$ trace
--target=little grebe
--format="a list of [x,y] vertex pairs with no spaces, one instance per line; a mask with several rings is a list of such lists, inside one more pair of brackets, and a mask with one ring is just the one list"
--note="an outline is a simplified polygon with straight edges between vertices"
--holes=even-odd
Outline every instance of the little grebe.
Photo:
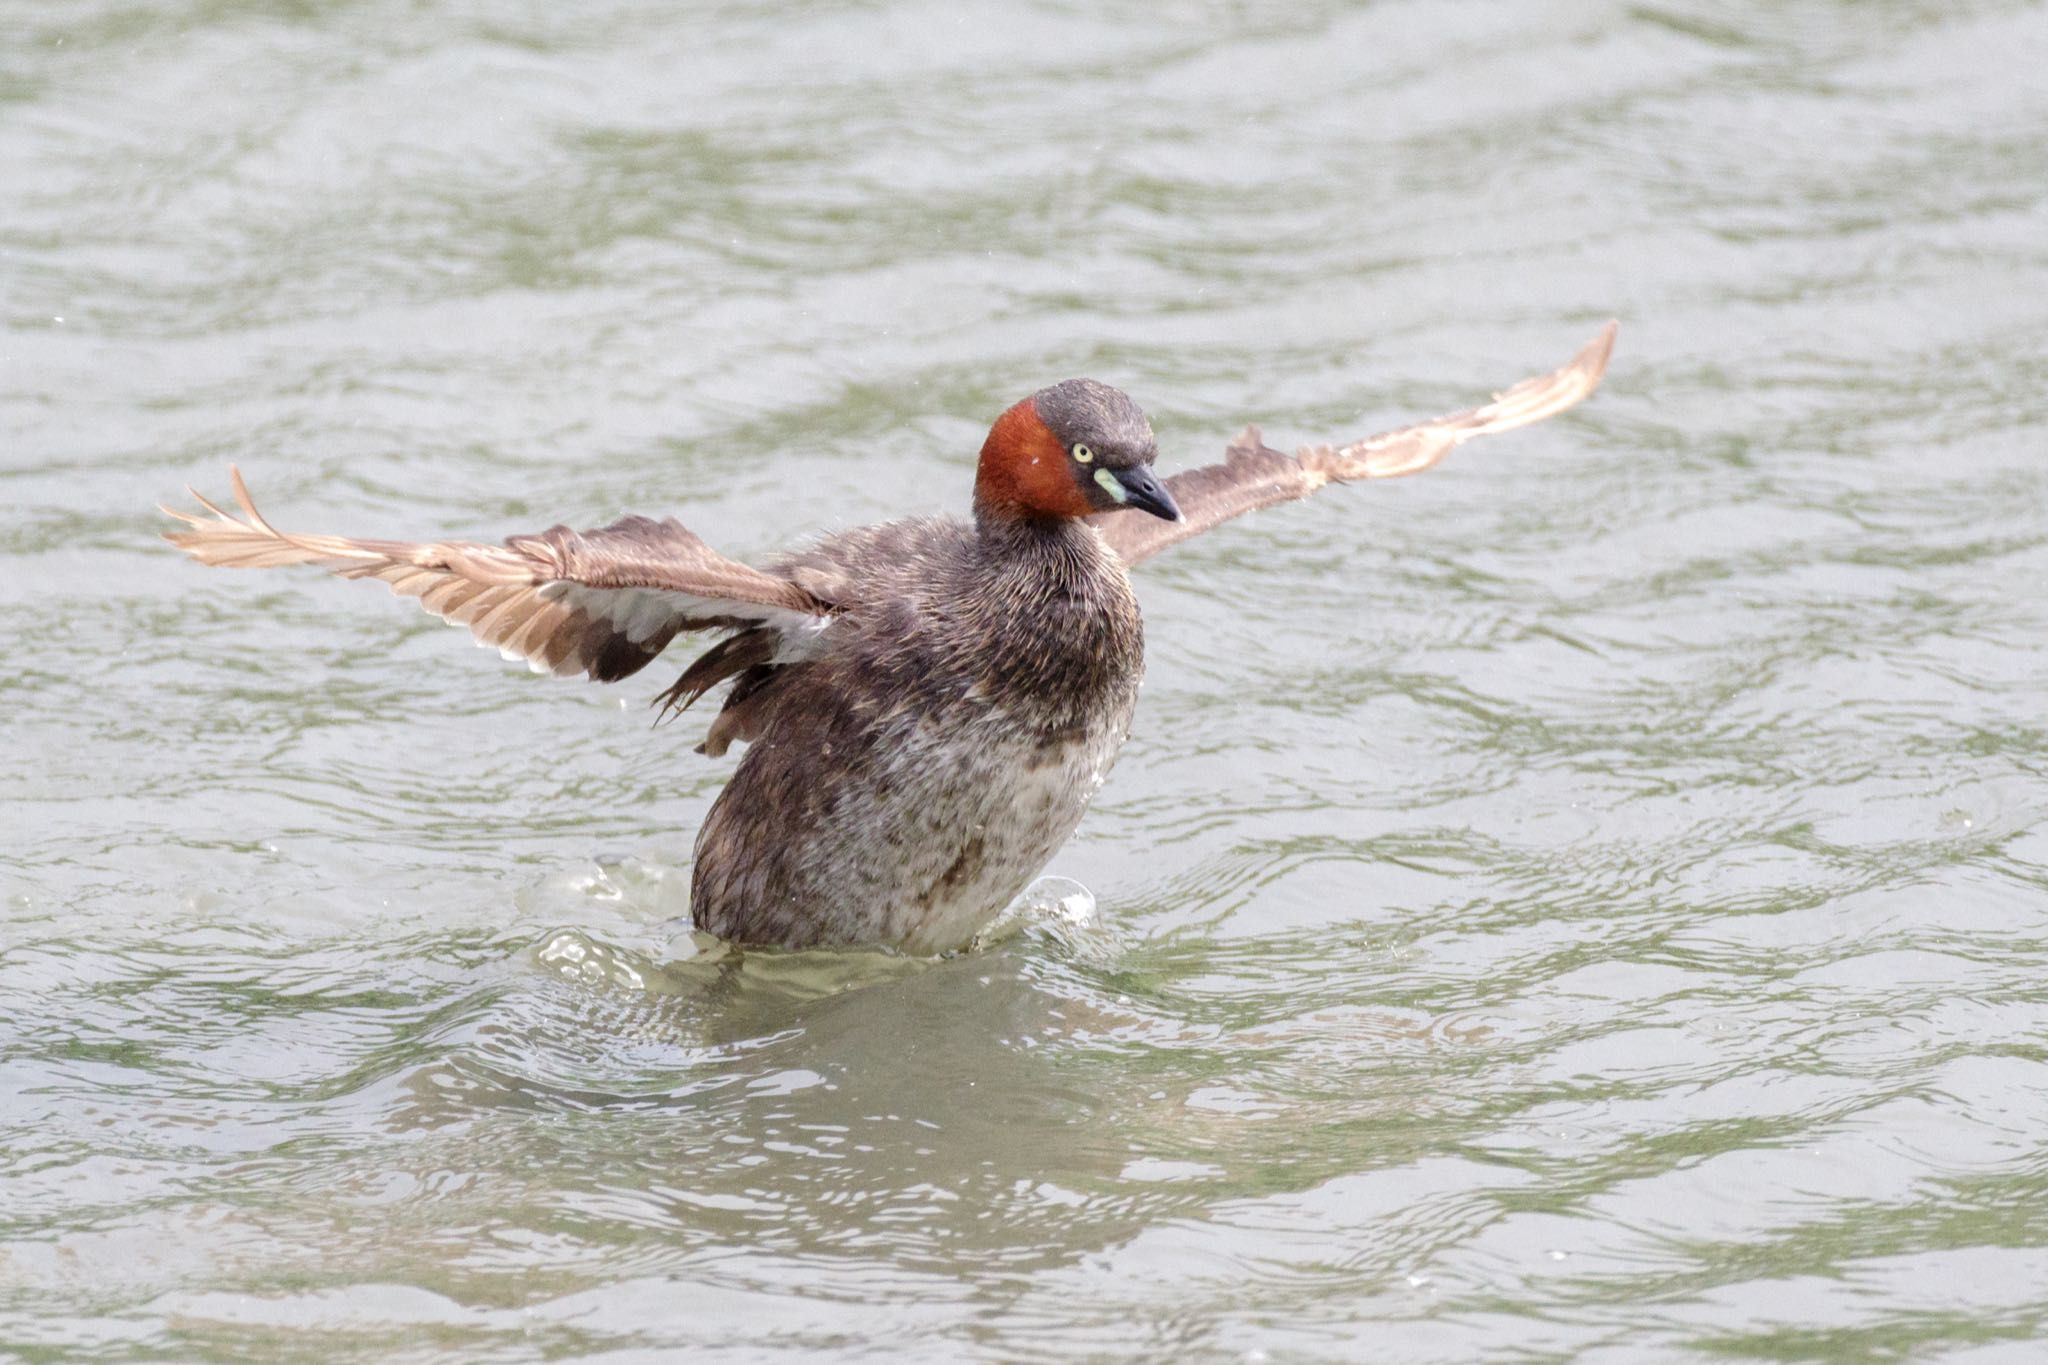
[[926,954],[963,947],[1034,877],[1076,827],[1130,731],[1143,663],[1142,623],[1125,567],[1224,520],[1341,482],[1416,473],[1469,437],[1505,431],[1556,415],[1590,395],[1604,372],[1617,328],[1611,322],[1567,366],[1509,388],[1487,405],[1347,445],[1279,453],[1248,426],[1218,463],[1157,480],[1148,419],[1123,392],[1083,378],[1047,387],[1001,414],[980,452],[972,519],[907,520],[847,531],[760,570],[724,557],[676,521],[633,516],[585,533],[560,526],[498,544],[420,543],[277,532],[257,511],[237,471],[231,473],[240,519],[199,497],[210,517],[164,509],[190,526],[166,537],[205,564],[235,567],[317,564],[348,578],[374,578],[538,671],[610,682],[640,671],[684,632],[720,635],[656,700],[671,715],[724,682],[732,685],[699,751],[721,756],[735,740],[751,746],[699,830],[691,908],[697,928],[739,943],[802,947],[867,944]]

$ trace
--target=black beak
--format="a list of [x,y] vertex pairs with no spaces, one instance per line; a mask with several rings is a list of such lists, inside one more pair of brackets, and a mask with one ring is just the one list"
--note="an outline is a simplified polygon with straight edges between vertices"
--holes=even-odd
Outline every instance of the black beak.
[[1165,520],[1177,522],[1182,520],[1182,515],[1174,500],[1163,484],[1156,478],[1149,466],[1135,465],[1128,468],[1110,471],[1125,493],[1123,505],[1150,513]]

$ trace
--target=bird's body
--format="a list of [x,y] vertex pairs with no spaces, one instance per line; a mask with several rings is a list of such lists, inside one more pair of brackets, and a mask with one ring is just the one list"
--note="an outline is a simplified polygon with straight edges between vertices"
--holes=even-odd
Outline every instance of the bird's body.
[[643,669],[680,633],[720,634],[659,699],[670,712],[729,682],[727,697],[700,750],[716,757],[737,741],[750,747],[698,833],[691,895],[696,927],[742,943],[781,946],[876,945],[929,954],[963,947],[1002,910],[1071,835],[1130,732],[1143,664],[1143,626],[1125,567],[1223,520],[1340,482],[1405,474],[1427,467],[1464,439],[1541,420],[1582,400],[1600,380],[1614,338],[1612,323],[1568,365],[1510,389],[1485,406],[1345,446],[1273,451],[1248,427],[1222,462],[1157,481],[1151,427],[1125,394],[1088,380],[1067,380],[1012,406],[993,426],[978,464],[973,521],[914,519],[847,531],[760,570],[723,557],[678,523],[632,516],[588,533],[559,526],[498,544],[405,542],[280,533],[263,519],[235,474],[240,519],[203,500],[211,518],[173,512],[192,528],[168,537],[204,563],[239,567],[319,563],[346,577],[373,577],[538,671],[610,682]]
[[1073,831],[1131,729],[1143,659],[1140,613],[1123,566],[1092,529],[1074,520],[963,522],[924,519],[850,531],[776,568],[831,588],[842,610],[820,655],[798,667],[777,669],[753,690],[738,689],[717,725],[739,716],[751,746],[698,833],[691,902],[696,926],[723,938],[800,947],[823,943],[886,942],[914,952],[942,951],[968,941],[1029,882]]

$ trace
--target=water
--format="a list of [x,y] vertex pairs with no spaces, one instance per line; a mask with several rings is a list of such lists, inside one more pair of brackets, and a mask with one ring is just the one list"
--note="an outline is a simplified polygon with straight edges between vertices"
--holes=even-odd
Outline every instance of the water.
[[[35,1360],[773,1357],[1502,1360],[2027,1358],[2048,1320],[2048,361],[2048,10],[2038,3],[1157,5],[458,5],[13,2],[0,26],[0,1175],[0,1354]],[[1469,446],[1429,474],[1260,514],[1145,567],[1151,668],[1134,741],[1055,873],[1037,908],[981,952],[951,960],[735,956],[682,931],[691,835],[729,767],[690,755],[702,719],[651,734],[652,674],[610,690],[535,680],[365,585],[199,570],[166,550],[151,506],[241,465],[279,525],[370,534],[478,536],[672,510],[732,554],[762,555],[818,530],[963,505],[982,426],[1015,396],[1074,371],[1124,384],[1151,410],[1171,466],[1210,459],[1247,418],[1279,443],[1355,434],[1466,403],[1563,358],[1610,313],[1625,324],[1608,387],[1564,420]]]

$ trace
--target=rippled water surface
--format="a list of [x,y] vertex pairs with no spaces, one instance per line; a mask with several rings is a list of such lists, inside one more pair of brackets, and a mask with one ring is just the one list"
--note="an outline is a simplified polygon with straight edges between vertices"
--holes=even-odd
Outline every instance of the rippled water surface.
[[[2031,1358],[2048,1326],[2048,90],[2048,7],[2024,2],[949,5],[900,0],[791,6],[14,1],[0,11],[0,1214],[0,1353],[30,1360],[706,1358],[1476,1360]],[[1423,478],[1340,490],[1224,529],[1143,568],[1151,667],[1134,739],[1080,834],[1043,887],[1011,937],[954,960],[730,954],[685,932],[691,835],[731,765],[690,754],[703,718],[651,733],[645,708],[669,667],[608,689],[538,680],[361,584],[200,570],[163,546],[153,505],[242,466],[280,525],[401,536],[486,535],[669,511],[740,556],[893,514],[961,509],[985,422],[1023,392],[1075,371],[1125,385],[1151,410],[1170,466],[1209,460],[1247,418],[1278,443],[1356,434],[1465,403],[1562,359],[1610,313],[1624,325],[1608,387],[1565,419],[1470,446]]]

